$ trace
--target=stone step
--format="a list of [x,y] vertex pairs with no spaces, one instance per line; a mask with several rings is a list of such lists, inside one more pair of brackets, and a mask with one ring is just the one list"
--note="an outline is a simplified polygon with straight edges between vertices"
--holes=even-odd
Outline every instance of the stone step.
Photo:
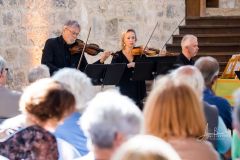
[[[201,43],[240,43],[240,33],[235,33],[237,34],[196,34],[194,35],[198,37],[198,42]],[[181,41],[184,35],[182,34],[180,35],[173,35],[173,43],[181,43]]]
[[[203,53],[206,52],[214,52],[212,53],[219,52],[232,52],[239,53],[240,51],[240,43],[206,43],[208,44],[203,43],[199,43],[199,52]],[[181,52],[181,45],[179,43],[173,44],[166,44],[166,50],[169,52],[177,53]]]
[[224,54],[220,53],[222,54],[216,53],[199,53],[196,55],[196,59],[197,58],[204,56],[210,56],[215,58],[220,62],[228,62],[228,61],[232,56],[232,55],[236,53],[229,53],[231,54],[227,53]]
[[222,25],[218,25],[214,26],[210,25],[205,25],[201,26],[197,25],[192,25],[188,26],[179,26],[179,33],[182,34],[236,34],[240,33],[240,25],[228,25],[230,26]]
[[185,25],[213,25],[211,26],[218,25],[226,25],[224,26],[231,25],[240,25],[240,17],[238,16],[212,16],[210,17],[195,17],[187,18],[185,23],[187,24]]

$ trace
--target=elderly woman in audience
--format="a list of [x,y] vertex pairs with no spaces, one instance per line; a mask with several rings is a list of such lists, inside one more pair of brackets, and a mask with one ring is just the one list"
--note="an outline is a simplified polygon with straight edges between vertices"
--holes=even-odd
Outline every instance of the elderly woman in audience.
[[26,118],[26,122],[24,127],[18,129],[11,130],[11,133],[5,130],[5,136],[1,137],[0,148],[0,155],[1,155],[10,159],[33,159],[44,160],[46,159],[57,160],[59,157],[56,139],[52,133],[60,122],[62,122],[64,118],[73,112],[75,104],[75,100],[73,95],[68,91],[66,90],[64,85],[58,82],[54,81],[50,79],[43,79],[31,84],[25,89],[23,94],[20,100],[20,111],[24,114]]
[[91,81],[85,74],[80,71],[76,69],[69,68],[65,68],[58,71],[54,74],[52,78],[67,85],[67,89],[75,96],[76,102],[76,107],[74,112],[68,117],[64,120],[64,123],[58,126],[55,132],[55,135],[60,138],[66,141],[74,146],[82,156],[86,155],[89,152],[86,144],[87,140],[87,139],[84,135],[82,130],[77,123],[87,105],[87,102],[95,96],[95,89],[91,82]]
[[196,94],[191,87],[183,83],[175,81],[168,77],[164,77],[159,79],[150,94],[147,100],[144,110],[145,126],[144,124],[146,134],[150,134],[162,138],[170,143],[176,150],[182,159],[207,160],[214,160],[218,159],[217,153],[214,149],[209,142],[205,141],[204,137],[205,135],[206,124],[204,116],[202,104]]
[[132,138],[123,144],[114,155],[112,159],[113,160],[180,160],[179,156],[176,152],[168,143],[157,137],[149,135],[139,135]]
[[90,153],[84,157],[81,158],[81,160],[109,160],[113,154],[116,150],[124,141],[140,132],[143,126],[143,116],[139,108],[135,104],[132,100],[116,91],[110,90],[111,91],[106,91],[98,94],[94,99],[90,101],[89,106],[87,107],[80,120],[82,128],[92,144],[92,148]]
[[28,75],[28,82],[31,83],[35,82],[37,80],[44,78],[48,78],[50,77],[50,73],[49,69],[46,65],[42,64],[40,65],[39,65],[29,70]]

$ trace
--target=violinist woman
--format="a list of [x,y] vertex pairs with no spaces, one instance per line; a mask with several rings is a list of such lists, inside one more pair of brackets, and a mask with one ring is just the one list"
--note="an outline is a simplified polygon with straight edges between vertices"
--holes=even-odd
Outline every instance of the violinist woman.
[[[73,68],[77,68],[81,54],[81,52],[79,52],[75,54],[71,54],[70,50],[75,44],[75,42],[80,32],[80,26],[78,22],[74,20],[68,20],[64,25],[63,29],[62,34],[61,36],[55,38],[51,38],[46,41],[42,56],[41,63],[46,65],[49,67],[51,76],[52,74],[58,70],[65,67]],[[94,63],[103,63],[107,59],[110,54],[110,52],[105,52],[101,55],[100,60],[99,60]],[[88,63],[85,56],[83,56],[80,67],[79,68],[82,72],[85,68]]]
[[141,110],[142,108],[143,110],[143,100],[146,94],[146,88],[145,81],[132,81],[131,78],[133,69],[134,71],[135,63],[136,59],[140,57],[144,58],[146,56],[142,55],[134,55],[133,53],[133,49],[137,40],[136,33],[133,29],[128,29],[127,31],[122,34],[121,43],[122,50],[121,50],[115,53],[119,56],[114,56],[111,63],[126,63],[126,67],[122,77],[118,85],[122,94],[127,96],[134,100]]

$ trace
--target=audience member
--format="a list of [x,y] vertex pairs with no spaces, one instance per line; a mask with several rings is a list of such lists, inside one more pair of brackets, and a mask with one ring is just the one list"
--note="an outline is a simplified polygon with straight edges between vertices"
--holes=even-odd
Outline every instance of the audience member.
[[80,122],[83,129],[88,138],[91,140],[92,146],[91,152],[87,155],[81,159],[92,160],[100,159],[109,160],[113,154],[116,150],[124,141],[133,136],[137,134],[141,131],[143,123],[143,118],[142,114],[140,110],[134,103],[134,102],[127,97],[122,95],[116,91],[104,91],[106,92],[99,93],[94,99],[90,101],[89,105],[86,109],[81,118]]
[[20,113],[18,110],[18,102],[20,98],[21,94],[19,92],[10,90],[6,87],[7,77],[8,71],[7,64],[3,57],[0,56],[0,103],[0,123],[3,119],[15,116]]
[[202,57],[197,60],[195,64],[195,66],[199,69],[203,76],[205,83],[204,97],[204,101],[208,102],[210,104],[214,105],[218,108],[219,114],[222,118],[225,124],[228,129],[232,129],[232,107],[227,100],[222,97],[215,95],[215,94],[212,88],[214,84],[217,80],[219,71],[219,64],[215,58],[207,56],[209,57]]
[[197,37],[193,35],[188,34],[186,35],[182,38],[181,44],[182,52],[178,57],[177,62],[180,65],[194,65],[194,60],[192,58],[196,56],[198,52],[199,48],[198,47],[198,42]]
[[57,160],[59,156],[56,139],[52,133],[55,129],[58,124],[67,116],[72,113],[74,109],[75,101],[74,96],[70,92],[65,89],[64,85],[61,84],[50,79],[43,79],[31,84],[25,89],[21,97],[20,102],[20,108],[21,112],[25,115],[26,119],[25,126],[16,130],[11,130],[15,132],[15,133],[10,134],[5,131],[6,135],[5,137],[1,139],[0,148],[0,154],[10,159],[46,159]]
[[[222,119],[218,114],[218,110],[217,110],[216,106],[208,104],[208,103],[203,101],[204,80],[201,73],[196,67],[188,65],[181,67],[174,71],[171,75],[174,80],[183,82],[191,86],[194,91],[195,91],[202,101],[204,109],[205,116],[207,123],[208,131],[207,138],[213,145],[220,154],[224,154],[228,151],[230,150],[231,144],[231,136],[228,134],[227,129]],[[225,135],[222,134],[225,133]]]
[[167,143],[161,139],[154,136],[148,135],[139,135],[132,138],[123,144],[113,157],[112,160],[180,160],[180,158],[174,149]]
[[240,158],[240,151],[239,153],[240,149],[240,90],[239,88],[236,92],[235,90],[233,97],[234,95],[234,100],[235,102],[234,107],[235,105],[233,115],[233,129],[234,127],[232,142],[232,150],[231,154],[232,156],[232,160],[239,160]]
[[183,83],[177,82],[173,80],[169,77],[163,77],[157,81],[147,100],[144,110],[144,115],[145,121],[144,125],[146,134],[150,134],[161,138],[169,142],[178,153],[182,159],[209,160],[214,160],[218,159],[217,153],[211,145],[210,143],[200,138],[205,137],[205,129],[206,124],[204,116],[202,104],[194,91],[187,85]]
[[68,117],[67,117],[62,125],[58,126],[55,132],[55,135],[60,138],[68,142],[74,146],[79,152],[82,156],[86,155],[88,153],[87,144],[86,146],[87,139],[84,135],[80,124],[80,128],[77,122],[81,116],[87,104],[86,103],[95,96],[95,91],[94,87],[91,83],[91,80],[83,73],[76,69],[66,68],[65,68],[56,72],[56,73],[52,78],[56,80],[57,81],[67,84],[67,89],[75,96],[76,102],[76,108],[74,112]]
[[50,76],[50,74],[49,69],[46,65],[43,64],[39,65],[31,69],[28,74],[28,82],[31,83],[35,82],[37,80],[44,78],[49,78]]

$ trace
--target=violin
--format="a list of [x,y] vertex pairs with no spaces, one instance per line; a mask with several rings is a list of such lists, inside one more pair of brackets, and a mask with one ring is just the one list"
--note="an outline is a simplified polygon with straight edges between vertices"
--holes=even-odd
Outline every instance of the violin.
[[134,47],[132,50],[132,55],[142,55],[144,54],[148,56],[152,56],[159,55],[160,50],[152,48],[147,48],[147,46],[151,39],[155,30],[158,25],[158,22],[157,22],[150,36],[150,37],[147,42],[144,48],[142,47]]
[[[69,49],[69,50],[71,54],[72,55],[79,54],[81,53],[83,49],[85,44],[82,40],[78,39],[76,39],[76,41]],[[90,44],[86,44],[85,48],[85,52],[90,55],[95,56],[99,53],[102,52],[104,52],[104,49],[102,49],[96,44],[92,43]]]
[[153,56],[158,55],[160,51],[157,49],[152,48],[148,48],[148,49],[144,51],[142,47],[138,46],[139,47],[134,47],[131,52],[133,56],[134,55],[143,55],[144,54],[148,56]]

